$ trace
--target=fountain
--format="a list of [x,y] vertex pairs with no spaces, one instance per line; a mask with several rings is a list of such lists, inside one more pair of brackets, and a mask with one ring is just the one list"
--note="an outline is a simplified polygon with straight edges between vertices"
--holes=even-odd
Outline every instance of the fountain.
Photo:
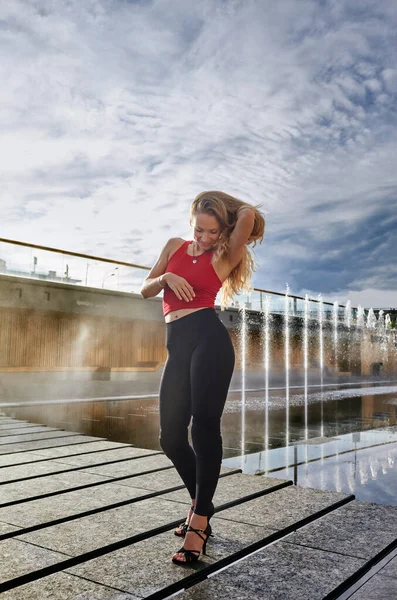
[[357,311],[357,315],[356,324],[357,328],[363,328],[365,324],[365,316],[363,307],[360,306],[362,305],[358,305]]
[[[318,296],[316,310],[311,313],[311,300],[306,293],[300,309],[296,298],[292,301],[288,284],[280,307],[269,295],[261,293],[260,310],[256,317],[252,311],[250,302],[246,302],[239,311],[241,319],[239,329],[241,360],[241,469],[248,464],[247,444],[259,444],[252,438],[247,438],[247,426],[252,436],[252,406],[259,406],[264,412],[264,431],[260,427],[263,451],[261,468],[267,472],[273,468],[272,450],[279,447],[285,455],[284,464],[290,468],[296,462],[298,455],[305,464],[311,455],[310,438],[310,423],[313,418],[313,430],[318,423],[317,435],[321,438],[355,431],[355,420],[341,421],[339,400],[351,396],[341,389],[331,405],[332,413],[328,404],[331,395],[325,388],[343,383],[345,387],[352,384],[338,378],[342,374],[345,379],[351,369],[361,369],[371,378],[375,372],[371,361],[387,362],[379,353],[382,349],[381,339],[391,348],[391,318],[381,312],[378,320],[371,308],[367,317],[362,306],[354,310],[349,301],[345,307],[340,307],[338,302],[333,303],[331,314],[327,320],[322,295]],[[248,392],[247,377],[251,375],[249,360],[257,347],[262,367],[259,386],[265,392],[261,398],[252,397],[252,388]],[[271,421],[274,407],[276,419],[285,419],[285,425],[272,434]],[[302,406],[302,426],[296,440],[297,406]],[[279,372],[285,381],[283,387],[272,387],[272,377]],[[303,361],[302,380],[296,372],[297,361]],[[318,366],[318,370],[314,371],[311,357]],[[334,365],[334,372],[327,370],[330,363]],[[272,390],[283,390],[282,395],[277,397],[278,393]],[[300,348],[296,345],[300,339]]]
[[323,387],[324,365],[324,342],[323,329],[324,313],[324,309],[323,302],[321,294],[319,294],[318,299],[319,299],[318,306],[319,337],[319,351],[320,373],[321,401],[320,429],[320,436],[323,437],[324,435],[323,410]]
[[305,429],[305,439],[308,439],[308,332],[309,310],[309,299],[308,294],[305,295],[304,312],[304,333],[303,337],[304,365],[304,387],[305,409],[304,417]]
[[372,308],[370,308],[368,313],[367,320],[367,328],[371,330],[375,330],[376,329],[377,321],[376,317]]
[[345,307],[344,316],[344,320],[345,326],[349,329],[350,329],[352,321],[352,313],[351,302],[352,301],[348,300]]
[[[267,461],[269,444],[269,370],[270,362],[269,357],[270,335],[270,300],[268,295],[266,295],[263,315],[262,328],[262,339],[264,340],[263,347],[263,356],[265,371],[264,370],[265,380],[265,451],[266,461]],[[267,471],[267,462],[265,464],[265,468]]]
[[241,336],[240,340],[241,350],[241,458],[242,462],[241,467],[243,470],[244,466],[245,444],[245,416],[246,394],[246,367],[247,345],[247,329],[248,325],[247,320],[247,316],[246,303],[245,302],[240,310],[241,318]]
[[338,333],[339,311],[339,306],[337,301],[335,301],[333,307],[333,329],[334,351],[334,357],[335,373],[337,372],[338,368]]
[[285,343],[285,371],[286,393],[286,413],[285,417],[286,421],[286,430],[285,434],[286,438],[286,447],[288,453],[289,439],[289,401],[289,386],[290,364],[290,336],[289,325],[290,327],[289,318],[289,294],[290,290],[287,282],[286,287],[285,301],[284,314],[284,329],[285,337],[284,335]]

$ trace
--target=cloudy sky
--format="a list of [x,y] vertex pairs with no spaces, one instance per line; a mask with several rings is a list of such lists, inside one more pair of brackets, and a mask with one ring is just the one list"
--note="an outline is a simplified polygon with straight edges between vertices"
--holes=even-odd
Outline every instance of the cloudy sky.
[[268,223],[263,245],[254,249],[258,266],[253,285],[283,292],[287,281],[292,293],[323,294],[327,299],[387,307],[397,305],[397,43],[397,6],[394,0],[196,0],[1,0],[0,16],[1,216],[1,236],[151,266],[168,237],[192,238],[187,215],[192,198],[203,189],[220,189],[253,203],[261,203]]

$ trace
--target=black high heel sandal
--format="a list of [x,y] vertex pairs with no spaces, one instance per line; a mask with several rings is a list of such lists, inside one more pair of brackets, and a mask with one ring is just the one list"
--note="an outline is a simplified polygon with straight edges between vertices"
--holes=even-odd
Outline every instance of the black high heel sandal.
[[[204,541],[203,545],[202,550],[188,550],[183,547],[176,553],[183,553],[185,557],[185,560],[179,560],[174,557],[172,559],[173,563],[184,566],[185,565],[198,560],[200,556],[201,552],[206,556],[206,548],[207,542],[210,536],[212,536],[212,529],[210,524],[208,522],[206,529],[196,529],[188,525],[187,532],[193,531]],[[208,537],[205,538],[200,534],[202,533]]]
[[[183,531],[181,532],[177,532],[177,530],[174,530],[174,535],[178,536],[179,537],[185,537],[187,530],[189,526],[189,523],[184,522],[179,525],[177,529],[181,529]],[[194,506],[191,506],[190,509],[193,513],[194,511]]]
[[[215,512],[215,508],[213,503],[211,502],[208,510],[207,521],[207,526],[205,530],[201,529],[196,529],[188,525],[186,528],[186,533],[190,531],[194,531],[204,542],[202,549],[203,555],[207,554],[206,553],[206,548],[207,542],[210,536],[214,537],[212,533],[212,529],[210,524],[210,520]],[[184,561],[179,560],[173,557],[172,560],[175,564],[178,564],[183,566],[191,562],[198,561],[201,551],[197,550],[188,550],[183,547],[176,553],[184,553],[186,560]],[[202,532],[205,536],[206,535],[205,539],[201,534]]]
[[[183,522],[185,523],[180,524],[177,529],[181,529],[183,531],[180,533],[176,531],[178,530],[174,530],[174,535],[178,536],[179,537],[185,537],[186,535],[187,530],[189,526],[189,523]],[[215,509],[213,503],[211,502],[209,510],[209,513],[207,517],[209,522],[211,518],[214,514]],[[191,509],[194,513],[194,506],[191,506]]]

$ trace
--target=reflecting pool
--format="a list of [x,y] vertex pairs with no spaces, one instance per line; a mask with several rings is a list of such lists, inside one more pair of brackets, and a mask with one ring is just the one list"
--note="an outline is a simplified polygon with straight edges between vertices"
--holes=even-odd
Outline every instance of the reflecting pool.
[[[362,385],[312,386],[305,390],[299,387],[288,390],[288,419],[286,419],[286,390],[281,387],[271,389],[267,399],[261,390],[246,391],[243,400],[241,390],[229,393],[222,420],[222,431],[224,450],[224,466],[240,468],[246,473],[291,479],[299,485],[356,494],[357,499],[382,503],[397,504],[397,490],[397,385],[370,382]],[[160,449],[158,438],[159,428],[158,397],[127,399],[35,402],[28,405],[8,406],[3,409],[10,416],[31,421],[151,449]]]
[[276,448],[239,457],[228,458],[224,460],[224,466],[242,468],[244,473],[271,476],[293,480],[295,484],[306,487],[355,494],[357,500],[386,504],[397,505],[397,427],[385,427],[377,430],[355,432],[328,439],[314,439],[307,442],[299,442],[288,448]]

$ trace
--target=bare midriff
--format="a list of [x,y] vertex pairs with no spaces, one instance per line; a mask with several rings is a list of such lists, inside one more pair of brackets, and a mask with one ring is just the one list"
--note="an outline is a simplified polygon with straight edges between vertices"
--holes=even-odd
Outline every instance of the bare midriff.
[[165,322],[167,323],[171,322],[175,320],[178,320],[189,314],[202,310],[207,307],[199,307],[201,308],[187,309],[180,309],[176,311],[172,311],[165,316]]
[[[194,312],[204,309],[208,307],[202,307],[198,308],[194,308],[190,309],[189,308],[172,311],[165,316],[165,322],[168,323],[177,320]],[[231,269],[225,264],[221,264],[217,263],[216,266],[214,264],[214,269],[219,278],[223,283],[229,274]],[[168,261],[174,253],[178,250],[182,244],[178,242],[173,249],[169,252]],[[187,248],[187,255],[193,256],[191,244]]]

